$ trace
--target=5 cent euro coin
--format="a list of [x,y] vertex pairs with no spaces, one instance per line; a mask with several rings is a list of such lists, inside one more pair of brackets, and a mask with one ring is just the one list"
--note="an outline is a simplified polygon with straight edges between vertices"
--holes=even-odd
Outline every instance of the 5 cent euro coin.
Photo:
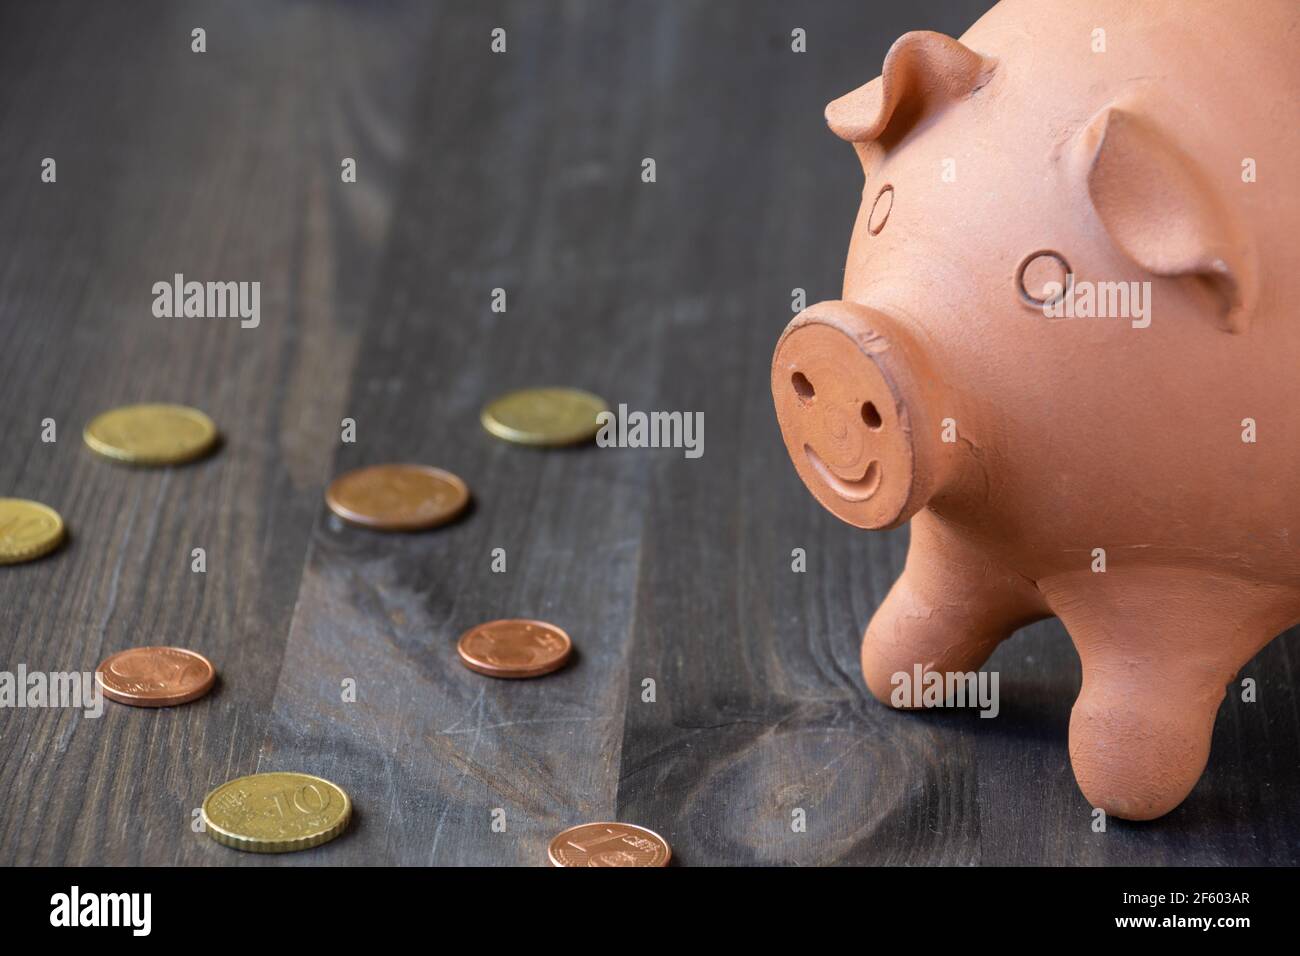
[[455,475],[431,466],[412,464],[382,464],[349,471],[334,479],[326,491],[326,503],[332,511],[349,523],[381,531],[417,531],[432,528],[452,521],[465,510],[470,499],[470,492],[465,482]]

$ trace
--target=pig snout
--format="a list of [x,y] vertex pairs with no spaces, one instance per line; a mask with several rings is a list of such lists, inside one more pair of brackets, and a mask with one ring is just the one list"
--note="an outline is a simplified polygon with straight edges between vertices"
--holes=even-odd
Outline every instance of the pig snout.
[[830,301],[813,305],[795,317],[780,338],[773,359],[771,385],[781,432],[796,470],[818,501],[835,515],[856,527],[878,529],[901,525],[927,503],[941,485],[947,469],[936,406],[942,406],[937,379],[911,335],[882,312],[850,302]]

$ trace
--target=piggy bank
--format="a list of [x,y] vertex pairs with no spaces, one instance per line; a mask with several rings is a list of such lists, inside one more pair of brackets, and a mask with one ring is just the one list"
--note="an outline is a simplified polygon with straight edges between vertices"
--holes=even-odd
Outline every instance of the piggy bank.
[[1025,623],[1060,617],[1079,654],[1084,679],[1069,722],[1069,750],[1076,781],[1091,804],[1124,819],[1151,819],[1171,811],[1189,794],[1207,763],[1215,715],[1238,670],[1273,637],[1300,621],[1300,266],[1297,254],[1300,63],[1287,37],[1300,36],[1300,6],[1290,0],[1244,4],[1003,0],[958,40],[932,32],[910,32],[892,44],[879,76],[825,108],[830,130],[853,145],[866,178],[848,250],[842,299],[812,305],[788,324],[774,351],[771,386],[782,435],[797,472],[819,502],[848,524],[869,530],[911,524],[906,567],[867,626],[860,654],[865,683],[878,699],[896,705],[900,676],[961,675],[977,670],[997,645]]

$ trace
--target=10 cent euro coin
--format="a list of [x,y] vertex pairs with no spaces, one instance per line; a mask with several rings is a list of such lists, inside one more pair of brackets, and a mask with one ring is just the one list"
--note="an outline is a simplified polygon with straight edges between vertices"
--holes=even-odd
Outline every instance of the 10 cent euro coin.
[[213,449],[217,440],[217,429],[212,420],[203,412],[185,406],[169,404],[138,404],[114,409],[99,415],[86,426],[83,437],[88,447],[102,456],[127,464],[160,466],[182,464],[204,456]]
[[58,513],[47,506],[37,502],[19,498],[0,498],[0,565],[16,564],[37,559],[55,550],[64,541],[65,531],[64,522]]
[[324,844],[341,834],[347,828],[351,815],[351,800],[340,787],[320,777],[294,772],[269,772],[237,778],[214,789],[204,801],[201,812],[206,831],[218,843],[244,851],[270,853],[296,851]]
[[601,428],[596,416],[609,410],[605,400],[584,391],[568,388],[538,388],[513,392],[496,399],[484,408],[481,414],[481,421],[486,430],[499,438],[519,444],[542,446],[558,446],[571,445],[592,440]]

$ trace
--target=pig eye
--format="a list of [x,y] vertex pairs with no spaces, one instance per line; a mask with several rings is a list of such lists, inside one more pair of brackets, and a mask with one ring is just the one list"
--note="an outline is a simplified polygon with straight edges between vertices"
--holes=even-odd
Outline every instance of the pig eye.
[[1047,304],[1052,293],[1047,289],[1048,283],[1055,283],[1060,290],[1056,297],[1063,295],[1070,283],[1072,271],[1067,261],[1057,252],[1050,250],[1040,250],[1031,253],[1022,260],[1016,272],[1016,284],[1019,295],[1028,304],[1036,307]]
[[868,230],[871,235],[877,235],[883,230],[892,208],[894,189],[892,185],[887,184],[882,187],[875,200],[868,221]]

